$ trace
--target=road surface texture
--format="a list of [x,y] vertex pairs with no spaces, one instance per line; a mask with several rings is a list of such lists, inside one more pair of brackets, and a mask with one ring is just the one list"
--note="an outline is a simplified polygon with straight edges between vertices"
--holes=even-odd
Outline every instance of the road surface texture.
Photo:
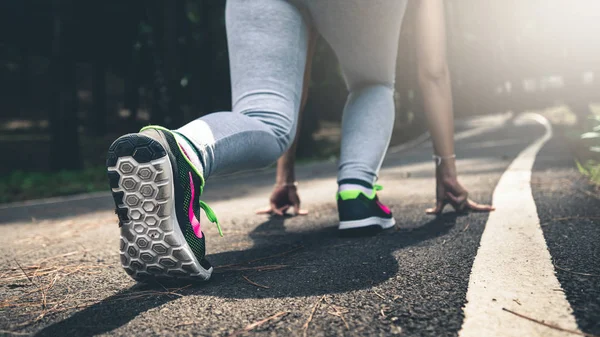
[[210,180],[204,198],[214,208],[222,223],[224,238],[219,237],[216,229],[204,219],[209,259],[216,268],[210,283],[195,285],[178,284],[138,285],[120,268],[118,249],[119,231],[108,193],[5,206],[0,209],[0,304],[0,334],[45,336],[260,335],[334,336],[339,335],[468,336],[571,336],[600,334],[600,202],[577,172],[565,140],[536,117],[498,116],[468,120],[457,134],[457,153],[460,179],[477,202],[494,202],[499,209],[491,214],[458,215],[449,210],[440,218],[424,214],[434,199],[434,169],[429,142],[411,148],[391,148],[380,175],[384,188],[379,197],[391,207],[398,225],[394,229],[364,238],[339,238],[337,230],[335,162],[310,163],[297,169],[303,206],[311,211],[307,217],[272,218],[254,215],[253,210],[265,206],[274,180],[273,169]]

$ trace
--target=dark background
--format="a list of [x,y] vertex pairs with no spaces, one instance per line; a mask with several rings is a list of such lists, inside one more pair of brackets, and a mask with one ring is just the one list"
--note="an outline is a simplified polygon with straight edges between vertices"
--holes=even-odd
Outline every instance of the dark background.
[[[9,183],[29,178],[29,172],[86,172],[93,177],[104,161],[106,148],[118,136],[151,123],[175,127],[210,112],[230,109],[229,68],[224,22],[224,0],[130,0],[126,1],[106,0],[0,0],[0,152],[0,173]],[[452,79],[456,117],[507,111],[521,111],[563,104],[576,114],[581,125],[590,113],[589,104],[597,101],[600,79],[596,78],[600,64],[598,40],[600,5],[592,0],[452,0],[446,2],[449,63]],[[335,130],[339,123],[346,93],[334,55],[325,42],[320,38],[315,56],[308,104],[302,126],[298,153],[301,158],[326,157],[336,153],[338,139]],[[414,137],[425,130],[424,117],[417,79],[414,30],[414,0],[410,0],[400,40],[396,85],[397,115],[393,142],[397,143]],[[96,189],[88,185],[84,190]]]

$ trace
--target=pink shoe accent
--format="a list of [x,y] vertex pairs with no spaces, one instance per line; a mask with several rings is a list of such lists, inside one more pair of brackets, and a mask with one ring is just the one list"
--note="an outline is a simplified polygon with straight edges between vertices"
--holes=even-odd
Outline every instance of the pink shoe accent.
[[195,234],[198,238],[202,238],[203,236],[201,229],[200,222],[195,215],[193,209],[194,200],[195,196],[195,192],[193,180],[191,172],[187,172],[189,173],[190,186],[191,190],[191,199],[188,210],[188,214],[189,220],[192,226],[193,230]]
[[387,214],[391,214],[391,210],[385,205],[378,201],[376,201],[376,202],[381,209]]

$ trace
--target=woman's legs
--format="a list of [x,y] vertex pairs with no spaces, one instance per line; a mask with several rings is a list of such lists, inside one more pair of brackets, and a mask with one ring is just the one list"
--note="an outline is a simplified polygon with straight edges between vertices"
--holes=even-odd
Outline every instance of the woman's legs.
[[375,180],[388,146],[392,131],[395,113],[393,97],[396,60],[400,29],[406,5],[406,0],[382,1],[330,1],[313,0],[307,2],[316,27],[333,48],[340,63],[350,92],[344,110],[342,124],[342,139],[340,160],[338,174],[338,182],[351,179],[357,179],[371,185]]
[[275,161],[291,144],[294,139],[298,113],[301,97],[309,34],[308,26],[300,11],[290,3],[280,0],[228,0],[226,8],[226,23],[230,62],[233,111],[213,113],[193,121],[177,130],[191,141],[197,149],[204,167],[204,176],[229,173],[266,166]]

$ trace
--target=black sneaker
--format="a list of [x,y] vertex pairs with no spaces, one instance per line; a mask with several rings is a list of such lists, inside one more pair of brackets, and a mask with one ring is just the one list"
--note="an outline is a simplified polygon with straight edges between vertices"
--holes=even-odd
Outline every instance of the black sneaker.
[[200,225],[200,210],[204,209],[209,220],[217,224],[220,235],[221,231],[213,211],[200,198],[204,185],[204,178],[183,148],[177,141],[174,132],[156,125],[142,129],[140,133],[125,135],[119,138],[110,146],[106,163],[111,189],[115,203],[121,232],[120,253],[122,266],[130,276],[139,281],[151,281],[155,278],[181,278],[199,280],[208,280],[212,274],[213,268],[205,258],[205,238]]
[[379,201],[376,192],[383,189],[381,185],[374,185],[373,191],[370,195],[366,195],[362,190],[346,190],[342,191],[337,194],[337,203],[340,223],[339,230],[348,234],[357,234],[391,228],[395,225],[395,221],[389,208]]

